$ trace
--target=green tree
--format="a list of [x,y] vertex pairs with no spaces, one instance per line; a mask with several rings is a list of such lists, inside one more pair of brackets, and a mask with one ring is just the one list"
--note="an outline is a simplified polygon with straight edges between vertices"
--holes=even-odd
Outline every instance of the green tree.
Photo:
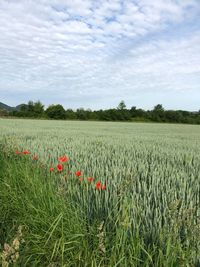
[[163,112],[164,110],[163,106],[161,105],[163,104],[158,104],[154,107],[153,111],[156,112]]
[[125,102],[122,100],[119,104],[117,108],[117,109],[122,110],[126,108]]
[[34,102],[30,100],[28,103],[28,108],[27,106],[28,109],[28,113],[29,111],[30,115],[33,115],[34,109]]
[[22,112],[27,112],[28,110],[28,106],[25,104],[21,104],[19,111]]
[[54,119],[64,119],[66,118],[66,114],[65,110],[62,105],[58,104],[56,105],[51,105],[47,108],[45,112],[47,116],[48,117]]
[[155,106],[151,113],[151,118],[153,121],[162,122],[160,121],[165,121],[165,112],[163,106],[160,104],[159,104]]
[[8,111],[4,109],[0,109],[0,118],[2,115],[2,117],[10,115],[9,114],[9,112]]
[[38,101],[34,103],[33,106],[34,117],[41,117],[43,115],[44,111],[44,105],[39,101]]
[[77,119],[77,117],[76,112],[75,112],[71,109],[67,109],[66,112],[66,119],[73,120]]
[[88,120],[89,119],[88,114],[89,113],[85,110],[83,109],[85,108],[79,108],[78,110],[77,108],[76,115],[77,113],[77,118],[80,120]]

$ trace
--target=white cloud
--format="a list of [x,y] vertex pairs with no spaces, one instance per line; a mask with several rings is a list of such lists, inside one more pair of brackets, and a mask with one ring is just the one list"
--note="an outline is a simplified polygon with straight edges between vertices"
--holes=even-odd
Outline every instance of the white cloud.
[[[103,95],[109,100],[114,93],[117,98],[130,98],[134,93],[164,90],[187,90],[191,88],[197,89],[200,69],[200,55],[199,51],[200,33],[195,27],[193,20],[197,19],[199,25],[200,4],[198,0],[183,1],[179,0],[137,0],[133,1],[107,0],[98,1],[86,0],[28,0],[11,1],[3,0],[0,3],[0,94],[13,93],[25,94],[28,98],[35,97],[40,98],[40,93],[47,103],[54,100],[52,92],[56,89],[56,95],[60,96],[61,103],[65,96],[74,101],[73,106],[81,106],[80,99],[87,102],[87,99],[102,99]],[[173,31],[173,27],[182,28],[187,28],[179,38]],[[16,100],[16,104],[20,101]]]

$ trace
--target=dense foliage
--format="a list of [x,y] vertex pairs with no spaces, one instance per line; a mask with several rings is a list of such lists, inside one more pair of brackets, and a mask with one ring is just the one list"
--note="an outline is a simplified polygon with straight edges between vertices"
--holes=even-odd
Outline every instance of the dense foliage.
[[[0,207],[0,251],[5,262],[13,260],[8,252],[12,248],[16,266],[40,266],[109,267],[113,266],[124,267],[140,267],[191,266],[198,267],[200,263],[200,163],[200,126],[190,125],[150,124],[95,122],[19,120],[1,120],[0,142],[1,146],[0,163],[0,202],[4,203]],[[106,185],[105,190],[98,190],[99,182]],[[19,245],[17,250],[15,247],[17,238]],[[62,167],[58,166],[58,162],[63,162]]]
[[86,120],[109,121],[135,121],[158,122],[186,123],[193,124],[200,124],[200,111],[196,112],[192,112],[180,110],[165,110],[161,104],[156,105],[153,110],[145,110],[138,108],[134,106],[128,110],[123,100],[120,102],[117,108],[115,108],[104,110],[95,110],[93,111],[89,109],[86,110],[82,108],[75,110],[69,109],[65,110],[61,105],[51,105],[45,110],[43,105],[40,101],[36,102],[29,101],[28,105],[21,105],[19,110],[13,110],[9,112],[5,112],[5,110],[0,110],[0,116],[14,116],[18,117],[41,118],[57,119],[76,120]]

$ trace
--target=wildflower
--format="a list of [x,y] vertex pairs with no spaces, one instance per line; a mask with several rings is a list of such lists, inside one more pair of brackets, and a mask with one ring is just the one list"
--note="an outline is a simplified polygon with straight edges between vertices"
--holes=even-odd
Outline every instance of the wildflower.
[[101,182],[99,180],[96,184],[95,188],[99,190],[100,188],[101,190]]
[[49,169],[51,172],[55,170],[54,169],[53,167],[49,167],[51,168]]
[[28,150],[26,150],[22,152],[24,153],[22,154],[26,155],[31,154]]
[[75,174],[78,178],[79,177],[81,176],[81,171],[76,171]]
[[69,159],[66,155],[64,156],[62,156],[57,159],[62,163],[64,163],[70,160]]
[[60,172],[63,171],[63,165],[62,164],[58,164],[57,166],[57,170]]
[[83,178],[79,178],[79,181],[82,182],[83,180]]
[[101,189],[104,190],[106,190],[106,185],[104,185],[106,184],[102,185]]
[[95,178],[89,177],[88,180],[90,182],[92,182],[94,179]]
[[33,160],[37,161],[35,160],[38,160],[38,158],[39,157],[35,156],[34,155]]
[[17,155],[22,154],[22,152],[16,151],[15,154]]

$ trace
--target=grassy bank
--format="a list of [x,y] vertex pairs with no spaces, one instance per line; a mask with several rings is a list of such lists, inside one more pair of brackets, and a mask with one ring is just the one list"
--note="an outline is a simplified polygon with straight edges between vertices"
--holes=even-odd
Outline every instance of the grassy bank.
[[[15,266],[83,266],[80,259],[85,245],[84,236],[84,229],[82,221],[79,216],[79,211],[74,209],[72,204],[66,201],[58,195],[55,185],[49,174],[45,173],[37,164],[31,164],[25,159],[16,159],[15,156],[1,153],[0,158],[0,164],[1,168],[0,175],[0,181],[1,185],[0,190],[0,236],[1,250],[8,254],[5,261],[13,262],[9,250],[8,246],[6,250],[5,243],[9,244],[11,253],[12,243],[18,235],[17,232],[20,227],[22,234],[19,241],[19,256]],[[13,249],[12,256],[18,255],[18,250]]]

